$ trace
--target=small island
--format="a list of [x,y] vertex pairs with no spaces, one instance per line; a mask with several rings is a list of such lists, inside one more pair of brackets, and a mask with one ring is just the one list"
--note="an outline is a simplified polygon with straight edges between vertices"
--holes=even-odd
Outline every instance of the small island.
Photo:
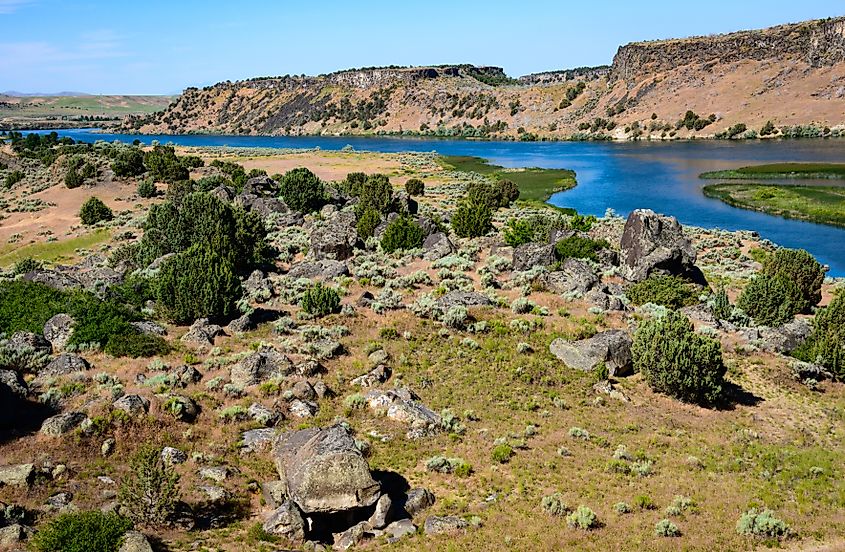
[[754,183],[722,183],[704,186],[703,191],[705,196],[719,199],[728,204],[740,208],[758,211],[777,216],[805,220],[817,223],[845,227],[845,187],[792,185],[773,185]]
[[740,180],[761,179],[845,179],[845,164],[825,163],[776,163],[742,167],[737,169],[705,172],[699,176],[703,179]]

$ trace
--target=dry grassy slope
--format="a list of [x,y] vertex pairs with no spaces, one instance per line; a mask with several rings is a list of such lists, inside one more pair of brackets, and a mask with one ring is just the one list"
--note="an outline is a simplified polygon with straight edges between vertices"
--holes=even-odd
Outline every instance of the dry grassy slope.
[[[223,83],[204,89],[187,89],[174,105],[137,126],[141,132],[170,133],[199,132],[261,134],[371,134],[378,131],[395,132],[458,127],[506,123],[506,129],[489,130],[486,136],[519,136],[519,129],[542,136],[565,138],[579,131],[579,124],[601,117],[615,121],[614,138],[631,137],[624,129],[636,121],[647,127],[654,112],[658,122],[673,124],[689,109],[704,117],[714,113],[719,120],[698,132],[679,131],[677,137],[710,136],[740,122],[755,130],[771,119],[776,125],[812,124],[834,127],[845,123],[845,19],[837,18],[715,36],[628,44],[620,48],[609,71],[603,68],[572,73],[573,81],[560,74],[549,74],[547,78],[524,77],[519,83],[492,87],[469,75],[467,67],[390,69],[348,71],[319,77],[258,79]],[[363,117],[325,115],[326,107],[339,106],[345,98],[354,109],[359,101],[385,104]],[[567,90],[579,80],[585,81],[586,89],[569,107],[560,107]],[[623,105],[627,110],[609,117],[608,108]]]

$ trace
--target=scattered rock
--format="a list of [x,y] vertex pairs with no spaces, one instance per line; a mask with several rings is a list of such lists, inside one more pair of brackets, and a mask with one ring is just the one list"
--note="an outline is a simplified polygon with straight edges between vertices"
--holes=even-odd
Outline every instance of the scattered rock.
[[330,513],[371,506],[376,503],[380,495],[380,485],[373,479],[366,461],[348,431],[340,424],[325,429],[313,428],[284,433],[278,437],[273,446],[272,456],[280,477],[287,485],[289,497],[306,513]]
[[603,380],[593,385],[593,390],[598,393],[607,395],[614,399],[624,402],[630,402],[630,399],[623,393],[615,388],[615,387],[609,380]]
[[385,533],[389,534],[388,543],[392,544],[407,536],[415,534],[417,529],[410,519],[402,519],[394,522],[385,527]]
[[283,481],[277,480],[260,483],[260,487],[263,498],[266,504],[275,509],[283,505],[286,499],[286,485]]
[[101,456],[106,457],[111,456],[116,446],[116,442],[114,438],[108,438],[101,444]]
[[228,479],[230,473],[228,468],[224,466],[212,467],[204,468],[199,471],[199,476],[203,479],[208,479],[220,483]]
[[81,424],[86,418],[85,414],[78,412],[69,412],[48,418],[43,422],[40,430],[41,434],[49,436],[57,436],[62,435],[72,430]]
[[362,387],[373,387],[385,382],[388,380],[391,374],[391,369],[385,365],[381,364],[369,372],[351,380],[350,384]]
[[435,501],[435,495],[425,488],[412,488],[405,495],[405,499],[402,507],[407,514],[413,518],[423,511],[434,505]]
[[315,402],[298,399],[294,399],[289,404],[288,409],[290,416],[297,418],[310,418],[317,414],[319,407]]
[[812,326],[809,320],[805,318],[797,318],[792,321],[779,327],[775,328],[761,327],[759,331],[760,349],[765,351],[769,351],[784,354],[788,354],[803,344],[810,335],[812,331]]
[[252,403],[248,409],[247,413],[252,420],[266,427],[272,427],[279,421],[279,414],[258,403]]
[[89,363],[84,359],[78,355],[70,353],[61,353],[48,363],[39,373],[39,377],[65,375],[80,372],[84,372],[90,369]]
[[136,416],[145,414],[149,411],[150,401],[147,399],[138,395],[132,394],[130,395],[125,395],[114,402],[112,406],[114,408],[125,412],[131,416]]
[[295,542],[303,541],[305,537],[305,527],[301,512],[297,505],[291,500],[286,500],[275,510],[270,515],[263,524],[263,529],[268,533],[284,537]]
[[205,495],[207,500],[212,503],[218,504],[225,503],[229,497],[228,492],[223,487],[215,486],[200,486],[199,488]]
[[372,529],[365,520],[354,525],[345,531],[339,533],[333,534],[333,550],[348,550],[365,539],[366,533]]
[[293,398],[310,401],[314,400],[317,396],[316,392],[311,384],[306,380],[300,380],[295,383],[291,390]]
[[[28,394],[28,386],[20,373],[16,370],[0,370],[0,386],[4,386],[7,391],[16,395],[25,399]],[[0,403],[0,407],[5,407],[7,406],[11,408],[12,404],[11,397],[9,399]]]
[[518,246],[514,248],[512,265],[514,271],[525,271],[538,266],[546,267],[554,263],[554,246],[549,244],[535,243],[526,243]]
[[0,548],[13,547],[28,539],[33,533],[32,529],[19,523],[15,523],[4,527],[0,527]]
[[55,315],[46,321],[43,328],[44,337],[49,341],[54,351],[60,351],[64,349],[72,336],[75,323],[75,320],[68,314],[61,313]]
[[291,267],[287,275],[294,278],[317,278],[330,279],[349,275],[349,269],[346,263],[342,261],[331,259],[323,259],[319,260],[302,262]]
[[429,536],[443,534],[455,533],[464,529],[468,526],[468,522],[462,518],[455,516],[429,516],[424,523],[424,533]]
[[389,391],[374,390],[369,392],[364,396],[368,406],[374,411],[396,421],[409,425],[411,429],[408,435],[409,438],[418,438],[439,431],[442,417],[418,401],[418,397],[406,389],[397,388]]
[[201,381],[202,375],[197,369],[192,366],[186,365],[182,365],[174,369],[169,373],[169,377],[174,384],[183,388]]
[[316,260],[325,259],[345,260],[352,257],[358,239],[355,214],[350,212],[340,212],[332,219],[321,224],[312,230],[310,252]]
[[31,282],[40,283],[57,290],[71,290],[77,288],[81,288],[82,284],[76,279],[66,274],[52,270],[40,269],[28,273],[23,276],[23,279]]
[[269,448],[276,437],[276,433],[275,429],[269,428],[261,428],[245,431],[242,435],[241,440],[242,446],[242,450],[247,453],[254,452],[259,452]]
[[52,353],[52,345],[43,336],[30,332],[19,331],[14,333],[8,341],[8,346],[13,349],[21,351],[28,350],[36,351],[36,353],[48,355]]
[[599,284],[600,280],[599,276],[590,264],[586,260],[569,258],[564,261],[558,270],[546,274],[542,276],[542,281],[549,290],[555,293],[562,294],[574,292],[585,293],[592,289]]
[[187,455],[185,452],[173,447],[167,446],[162,449],[161,453],[161,457],[165,464],[172,465],[182,464],[187,461]]
[[588,372],[594,370],[599,363],[604,362],[608,369],[609,376],[625,376],[632,368],[631,346],[632,340],[624,330],[609,330],[597,334],[593,337],[574,342],[570,342],[560,338],[554,340],[550,345],[550,352],[565,363],[568,367]]
[[223,333],[220,326],[210,323],[208,319],[204,318],[195,321],[191,326],[188,331],[181,339],[183,342],[194,343],[202,345],[213,345],[215,337]]
[[441,232],[437,232],[428,236],[425,240],[422,247],[424,251],[423,258],[429,261],[435,261],[454,253],[455,248],[445,233]]
[[131,530],[124,535],[123,540],[118,552],[154,552],[147,538],[141,533],[137,531]]
[[284,355],[271,346],[264,345],[241,361],[230,370],[230,378],[232,383],[243,388],[261,383],[274,378],[281,378],[290,374],[293,368],[292,362]]
[[696,252],[689,239],[685,237],[681,226],[675,217],[660,215],[649,209],[639,209],[632,212],[625,223],[620,248],[622,275],[628,280],[634,282],[642,281],[652,274],[666,274],[683,276],[701,284],[705,281],[701,271],[695,266]]
[[491,300],[485,295],[479,292],[455,290],[445,294],[437,300],[437,306],[445,311],[454,306],[463,306],[467,307],[480,306],[487,306],[492,305]]
[[23,487],[27,487],[31,484],[35,474],[35,468],[32,463],[0,466],[0,487],[6,486]]
[[163,326],[151,321],[136,321],[129,324],[142,333],[152,335],[164,336],[168,334],[166,330]]
[[373,528],[378,529],[384,528],[389,523],[392,510],[392,502],[390,498],[387,494],[383,494],[377,501],[375,510],[368,520],[368,524]]

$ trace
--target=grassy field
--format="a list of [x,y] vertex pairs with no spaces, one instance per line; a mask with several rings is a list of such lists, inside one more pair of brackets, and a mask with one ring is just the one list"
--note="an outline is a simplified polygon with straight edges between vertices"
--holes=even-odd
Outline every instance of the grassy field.
[[787,178],[796,179],[845,179],[845,164],[821,163],[776,163],[743,167],[730,170],[704,172],[699,177],[703,179],[783,179]]
[[46,127],[61,126],[82,126],[91,122],[80,120],[84,117],[100,120],[118,120],[128,115],[145,115],[164,109],[172,100],[172,96],[65,96],[25,97],[17,97],[0,95],[0,124],[7,128],[32,128],[41,124]]
[[468,156],[443,156],[440,161],[442,166],[447,169],[465,172],[475,172],[496,179],[505,179],[513,181],[520,188],[520,200],[532,203],[545,203],[554,193],[572,188],[576,185],[576,176],[574,171],[565,169],[554,169],[532,168],[510,169],[491,164],[483,158]]
[[25,258],[29,257],[47,262],[66,261],[77,257],[76,253],[77,249],[88,249],[95,245],[108,241],[110,237],[109,230],[101,229],[75,238],[52,242],[36,243],[24,246],[17,244],[0,248],[0,267],[9,266]]
[[744,184],[718,184],[704,186],[703,191],[706,196],[719,199],[732,206],[784,217],[806,220],[818,223],[845,227],[845,188],[837,187],[804,186],[790,185],[784,186],[742,183]]

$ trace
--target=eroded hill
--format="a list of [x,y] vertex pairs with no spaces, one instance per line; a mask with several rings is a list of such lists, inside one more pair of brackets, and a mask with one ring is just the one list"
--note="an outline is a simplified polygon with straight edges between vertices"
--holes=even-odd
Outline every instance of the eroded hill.
[[712,36],[633,43],[620,47],[610,66],[553,71],[510,79],[500,68],[465,65],[369,68],[315,76],[264,77],[187,90],[164,111],[148,116],[134,116],[124,123],[123,129],[151,133],[215,133],[275,135],[321,134],[326,135],[403,134],[522,139],[563,138],[624,139],[650,136],[654,138],[740,136],[753,132],[762,136],[838,134],[845,120],[845,17]]

